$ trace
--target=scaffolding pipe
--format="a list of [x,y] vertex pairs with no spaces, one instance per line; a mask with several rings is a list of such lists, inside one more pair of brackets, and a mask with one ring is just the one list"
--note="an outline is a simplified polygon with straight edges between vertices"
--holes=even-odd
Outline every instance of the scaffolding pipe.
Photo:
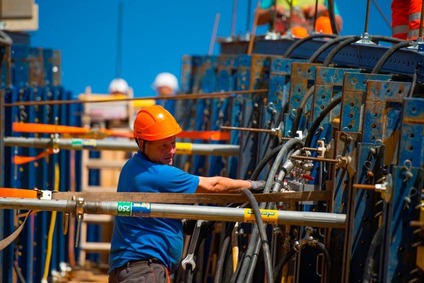
[[[0,208],[5,209],[14,209],[58,211],[75,214],[76,212],[80,215],[84,213],[95,214],[104,214],[117,216],[138,217],[154,217],[178,219],[207,220],[216,221],[239,222],[247,222],[252,223],[256,221],[253,211],[249,208],[240,208],[205,206],[147,203],[140,202],[110,201],[85,201],[80,198],[73,200],[52,200],[12,198],[4,197],[0,199]],[[264,222],[271,224],[297,225],[304,226],[320,227],[343,228],[347,219],[345,214],[340,214],[321,212],[285,211],[266,209],[261,209],[261,215]]]
[[[4,137],[4,145],[9,147],[14,146],[23,147],[44,148],[48,148],[68,150],[81,150],[85,149],[90,150],[109,150],[135,152],[139,149],[134,141],[122,139],[110,140],[106,139],[102,140],[84,139],[79,139],[75,138],[71,139],[50,138],[36,138],[14,137]],[[239,145],[217,144],[202,144],[178,142],[176,144],[176,150],[177,154],[196,155],[206,155],[229,156],[238,156],[239,152]]]

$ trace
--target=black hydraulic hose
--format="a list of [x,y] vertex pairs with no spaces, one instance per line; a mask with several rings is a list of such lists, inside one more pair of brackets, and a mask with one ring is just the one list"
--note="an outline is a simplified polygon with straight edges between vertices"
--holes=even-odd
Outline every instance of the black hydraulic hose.
[[[342,49],[348,45],[358,40],[362,37],[358,36],[354,36],[350,38],[349,38],[342,42],[331,50],[324,62],[322,66],[329,66],[329,65],[332,61],[335,55]],[[386,41],[392,43],[398,43],[402,41],[400,40],[395,38],[384,36],[374,36],[373,35],[372,40],[378,42],[382,41]]]
[[[245,279],[250,277],[253,273],[260,247],[258,239],[258,230],[255,224],[254,226],[247,249],[242,258],[242,262],[237,270],[234,274],[231,282],[235,282],[236,277],[238,283],[250,283]],[[293,149],[298,147],[302,147],[303,145],[302,141],[298,139],[289,139],[286,143],[282,145],[275,159],[268,175],[267,181],[265,186],[264,193],[269,193],[273,185],[274,177],[276,174],[284,157]],[[262,208],[266,208],[266,204],[261,203],[260,206]],[[238,274],[242,277],[237,278]]]
[[404,40],[396,38],[394,38],[389,36],[385,36],[375,35],[376,36],[372,36],[372,38],[373,42],[380,43],[378,42],[383,41],[395,44],[401,42],[405,41]]
[[324,61],[323,66],[329,66],[329,65],[332,61],[334,57],[340,50],[354,42],[359,40],[361,38],[358,36],[354,36],[352,37],[342,41],[341,43],[332,49]]
[[339,36],[330,41],[327,42],[319,47],[311,56],[308,60],[309,63],[313,63],[316,62],[316,61],[320,55],[330,47],[348,38],[350,38],[353,36]]
[[331,260],[330,254],[329,253],[324,244],[320,242],[316,242],[314,245],[314,247],[318,248],[322,253],[323,251],[324,256],[326,260],[327,268],[327,270],[331,270],[332,265]]
[[375,66],[372,71],[373,74],[377,74],[380,73],[381,70],[384,65],[387,61],[394,53],[400,49],[411,45],[413,43],[409,41],[403,41],[401,42],[396,44],[389,48],[383,55],[379,60]]
[[302,114],[307,102],[312,96],[314,92],[315,88],[315,86],[311,86],[313,87],[309,88],[306,94],[303,98],[299,106],[296,110],[296,115],[292,124],[291,135],[293,138],[296,136],[296,133],[299,127],[300,121]]
[[417,83],[418,76],[416,70],[413,75],[412,84],[411,82],[411,87],[407,95],[407,97],[412,97],[414,93],[415,89],[415,87]]
[[342,96],[340,95],[332,100],[329,104],[319,115],[314,121],[310,128],[304,144],[305,147],[310,147],[311,145],[312,139],[315,134],[315,133],[323,119],[341,102],[342,98]]
[[339,33],[339,31],[336,22],[335,9],[334,0],[328,0],[328,13],[329,11],[330,22],[333,34],[338,35]]
[[313,34],[306,37],[296,41],[292,44],[290,46],[283,55],[284,58],[289,58],[292,52],[302,44],[315,38],[335,38],[336,36],[337,35],[325,34]]
[[249,189],[244,189],[242,190],[248,198],[252,209],[254,213],[261,241],[263,253],[265,261],[266,278],[268,283],[274,283],[273,272],[273,266],[271,258],[271,254],[268,240],[266,232],[266,226],[263,221],[259,207],[258,203],[252,193]]
[[306,246],[309,246],[314,247],[318,249],[323,253],[326,260],[326,264],[327,270],[331,270],[331,262],[330,255],[324,244],[320,242],[316,242],[312,244],[303,244],[296,246],[298,247],[295,246],[291,249],[283,256],[275,267],[274,272],[274,280],[276,281],[280,272],[280,271],[288,261],[296,255],[296,253]]
[[[292,124],[291,135],[291,137],[295,137],[297,131],[299,126],[300,121],[302,114],[307,102],[312,96],[314,92],[314,86],[310,87],[308,91],[304,97],[296,110],[296,115],[294,120]],[[328,42],[323,45],[312,54],[308,61],[310,63],[314,63],[321,54],[323,52],[333,45],[337,44],[338,43],[347,39],[356,38],[356,40],[360,38],[359,37],[351,36],[344,36],[342,37],[338,37]]]
[[[311,56],[308,60],[308,62],[313,63],[314,63],[323,52],[333,45],[345,40],[345,39],[352,38],[356,38],[357,41],[361,38],[358,36],[340,36],[336,38],[328,42],[327,42],[318,48]],[[372,36],[373,43],[374,42],[379,43],[380,41],[384,41],[389,42],[395,44],[404,41],[396,38],[385,36]]]
[[224,267],[225,259],[227,255],[228,246],[230,245],[231,235],[233,229],[235,225],[234,221],[227,226],[223,242],[222,242],[218,260],[215,274],[214,283],[221,283],[222,281],[223,271]]
[[298,250],[294,247],[291,249],[286,253],[284,255],[277,264],[274,270],[274,280],[276,281],[280,272],[280,271],[283,267],[290,259],[294,257]]
[[382,240],[383,232],[383,225],[378,228],[378,229],[374,235],[369,249],[368,252],[365,267],[363,278],[363,283],[367,283],[371,282],[372,278],[372,274],[374,269],[374,263],[375,263],[374,259],[377,248],[380,246]]
[[[331,46],[347,39],[351,39],[349,42],[352,42],[360,38],[356,36],[346,36],[344,37],[339,37],[322,45],[317,51],[316,50],[309,59],[308,62],[312,63],[316,61],[319,56],[323,52]],[[294,137],[299,125],[301,116],[304,108],[307,102],[313,94],[314,86],[312,86],[304,97],[298,108],[296,110],[296,115],[292,125],[292,137]],[[382,36],[376,36],[372,38],[377,41],[385,41],[394,43],[398,43],[394,46],[396,46],[401,43],[405,43],[404,41],[394,38]],[[379,62],[383,60],[384,55],[379,61]],[[333,58],[336,53],[330,56]],[[323,64],[327,66],[329,62]],[[391,53],[386,56],[389,57],[392,53]],[[375,70],[378,65],[373,69]],[[388,51],[384,54],[385,54],[390,51]]]
[[259,174],[268,163],[269,163],[271,159],[275,157],[275,156],[280,150],[282,146],[283,145],[278,145],[278,146],[274,148],[260,161],[255,169],[252,174],[251,177],[252,180],[256,180]]

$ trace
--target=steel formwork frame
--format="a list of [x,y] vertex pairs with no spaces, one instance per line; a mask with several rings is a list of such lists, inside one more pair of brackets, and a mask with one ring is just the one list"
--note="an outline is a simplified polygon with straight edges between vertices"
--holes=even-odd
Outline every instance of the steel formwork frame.
[[[332,67],[322,65],[332,48],[323,52],[315,62],[305,62],[326,40],[308,40],[292,51],[290,59],[280,56],[296,41],[287,39],[269,41],[259,38],[255,43],[253,56],[244,54],[247,42],[226,42],[221,44],[221,56],[187,56],[183,58],[183,92],[200,92],[256,89],[258,83],[269,87],[268,104],[261,105],[262,99],[252,95],[229,98],[219,114],[219,106],[193,100],[189,103],[190,110],[176,118],[189,129],[202,129],[201,121],[205,116],[205,110],[212,111],[208,117],[221,117],[232,126],[256,128],[279,127],[277,114],[283,114],[283,138],[290,138],[293,134],[294,114],[308,90],[315,86],[314,93],[305,105],[306,114],[300,117],[299,130],[306,134],[310,144],[304,145],[316,149],[321,141],[328,143],[327,161],[336,164],[325,167],[325,174],[320,175],[319,170],[310,170],[307,177],[315,180],[324,177],[326,182],[300,181],[291,172],[294,159],[286,160],[275,180],[284,174],[291,175],[285,180],[289,185],[311,190],[328,190],[332,192],[332,200],[279,204],[282,210],[330,212],[347,216],[347,224],[321,231],[315,240],[322,241],[333,262],[332,269],[315,259],[322,251],[297,251],[290,262],[293,276],[299,281],[320,282],[327,279],[336,282],[356,282],[378,274],[380,280],[387,282],[415,280],[424,276],[415,271],[417,247],[421,239],[410,225],[411,221],[422,221],[416,208],[423,204],[419,189],[423,187],[423,172],[424,148],[422,140],[423,126],[423,97],[409,97],[409,90],[414,87],[408,80],[415,74],[420,82],[424,77],[422,66],[424,56],[414,49],[403,49],[393,54],[383,66],[381,74],[369,73],[388,48],[383,46],[353,43],[334,56]],[[16,46],[13,82],[18,86],[6,92],[5,99],[9,101],[44,99],[70,99],[70,94],[57,85],[49,86],[27,87],[26,82],[39,81],[40,76],[29,71],[31,67],[25,59],[33,56],[37,58],[52,57],[55,53]],[[42,244],[35,250],[30,246],[46,235],[48,217],[45,213],[31,219],[19,240],[24,243],[20,263],[29,267],[21,269],[24,274],[37,280],[42,277],[34,269],[42,270],[46,249]],[[261,148],[269,137],[258,139],[245,138],[240,132],[234,131],[231,135],[231,145],[240,145],[238,157],[230,157],[227,164],[228,176],[246,178],[261,158],[265,158],[269,149]],[[12,187],[40,186],[52,189],[54,165],[59,163],[64,172],[71,170],[69,152],[61,151],[47,162],[42,160],[36,169],[44,168],[41,178],[34,180],[29,177],[35,172],[35,165],[31,164],[7,170]],[[78,121],[70,118],[72,110],[64,106],[50,108],[44,106],[39,109],[11,107],[6,109],[14,118],[52,122],[57,118],[60,124],[76,125]],[[287,246],[299,247],[291,236],[305,244],[308,228],[289,223],[282,228]],[[353,185],[373,186],[391,175],[394,181],[381,192],[358,189]],[[13,230],[13,215],[6,213],[3,230],[8,234]],[[57,234],[59,248],[56,252],[65,256],[66,239]],[[205,161],[197,157],[192,172],[200,173],[205,167]],[[19,149],[18,154],[36,155],[39,151],[35,148],[23,148]],[[56,74],[43,72],[43,79],[53,83],[58,80]],[[12,266],[7,264],[2,276],[5,281],[10,280]],[[70,181],[69,176],[60,174],[60,188]],[[37,224],[37,235],[30,235],[31,224]],[[398,82],[391,73],[407,76]],[[259,267],[255,278],[263,277],[264,271]],[[13,255],[4,251],[4,257],[13,262]],[[304,272],[307,268],[321,271],[316,274]],[[35,253],[40,257],[35,263],[30,260]],[[380,249],[372,240],[372,236],[379,240]],[[339,104],[331,109],[326,108],[339,100]],[[6,154],[10,159],[15,153],[10,150]],[[9,125],[5,134],[13,136]],[[58,258],[51,265],[57,265],[62,258]],[[318,128],[312,128],[322,118]],[[283,185],[280,179],[274,186]],[[235,282],[244,282],[240,276]],[[209,171],[220,172],[221,168]],[[188,210],[187,206],[177,209]],[[309,158],[319,158],[317,154]],[[370,259],[374,264],[367,264]],[[23,71],[22,75],[15,70]]]

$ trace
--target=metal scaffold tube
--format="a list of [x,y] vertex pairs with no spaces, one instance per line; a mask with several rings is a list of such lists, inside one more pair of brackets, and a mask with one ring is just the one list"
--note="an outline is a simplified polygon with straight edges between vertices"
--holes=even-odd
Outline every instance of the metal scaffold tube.
[[[3,139],[4,145],[9,147],[14,146],[24,147],[45,148],[61,149],[66,150],[81,150],[85,149],[90,150],[107,150],[126,151],[130,152],[139,150],[136,144],[134,141],[121,139],[115,140],[111,140],[75,139],[77,138],[69,139],[30,138],[18,137],[6,137]],[[207,155],[230,156],[235,156],[239,154],[239,145],[217,144],[202,144],[177,142],[176,146],[177,154],[184,154],[191,155],[189,154]]]
[[[216,221],[241,222],[256,222],[253,211],[248,208],[234,208],[224,207],[202,206],[134,202],[104,201],[106,202],[75,200],[52,200],[12,198],[0,198],[0,208],[5,209],[17,209],[36,210],[57,211],[71,213],[79,212],[77,213],[103,214],[119,216],[136,217],[157,217],[177,219],[209,220]],[[285,211],[266,209],[262,209],[261,214],[262,218],[265,223],[307,226],[321,227],[344,228],[346,219],[346,214],[341,214],[318,212],[290,211]]]

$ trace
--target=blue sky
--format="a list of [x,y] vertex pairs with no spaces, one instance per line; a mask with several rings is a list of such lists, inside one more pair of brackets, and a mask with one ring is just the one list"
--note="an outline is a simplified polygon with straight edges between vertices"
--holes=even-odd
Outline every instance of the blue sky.
[[[86,86],[91,86],[93,93],[107,93],[107,88],[111,80],[116,77],[119,2],[123,3],[121,75],[133,89],[135,97],[151,96],[155,95],[151,87],[154,78],[159,72],[168,71],[179,77],[181,72],[181,60],[183,55],[204,55],[209,54],[214,24],[218,26],[216,36],[220,38],[234,35],[244,35],[252,26],[253,9],[256,5],[257,0],[208,0],[185,0],[179,1],[161,0],[34,0],[39,6],[39,29],[31,34],[31,46],[60,50],[62,57],[62,85],[76,96],[84,91]],[[361,35],[364,30],[366,0],[338,0],[337,4],[344,21],[343,35]],[[390,21],[390,0],[372,0],[369,27],[369,34],[390,36],[390,29],[373,3],[378,3],[386,18]],[[219,54],[219,44],[214,44],[213,54]],[[266,27],[257,29],[258,34],[265,33]],[[233,13],[234,2],[237,8],[235,13]],[[234,25],[233,14],[237,16]]]

